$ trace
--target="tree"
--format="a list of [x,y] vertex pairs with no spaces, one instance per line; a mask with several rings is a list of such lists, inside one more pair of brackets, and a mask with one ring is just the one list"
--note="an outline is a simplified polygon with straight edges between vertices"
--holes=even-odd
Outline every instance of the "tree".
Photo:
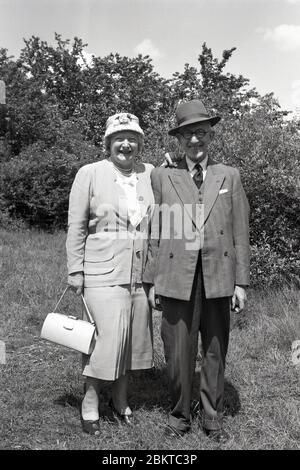
[[80,38],[75,37],[72,45],[69,40],[63,40],[59,34],[55,33],[55,37],[56,47],[51,46],[45,41],[41,41],[38,37],[32,36],[29,40],[25,40],[25,46],[22,50],[20,56],[20,61],[25,72],[30,81],[34,82],[36,87],[40,89],[44,94],[51,97],[55,96],[57,102],[63,119],[67,119],[73,116],[80,111],[81,104],[84,100],[86,89],[83,79],[83,73],[80,60],[83,60],[83,52],[85,45]]
[[163,79],[155,72],[151,58],[139,55],[133,58],[112,54],[102,58],[93,56],[90,63],[85,62],[85,44],[76,36],[72,42],[55,33],[55,44],[51,45],[34,36],[26,40],[19,59],[13,60],[6,49],[0,49],[0,78],[5,80],[7,87],[7,106],[11,124],[9,131],[12,151],[9,162],[2,164],[0,178],[0,204],[4,213],[21,217],[31,224],[46,228],[65,226],[68,194],[75,172],[83,164],[103,157],[101,145],[107,118],[116,112],[127,111],[137,115],[145,132],[145,148],[142,159],[157,165],[161,164],[165,150],[172,151],[175,156],[181,157],[176,140],[168,136],[168,131],[174,124],[175,107],[180,100],[199,98],[203,100],[209,112],[222,115],[222,119],[216,128],[216,134],[211,152],[217,160],[237,166],[240,170],[251,207],[252,280],[260,285],[297,281],[299,268],[298,252],[300,247],[297,222],[299,218],[299,123],[285,121],[285,115],[272,93],[261,97],[245,77],[226,72],[226,67],[236,48],[224,50],[221,59],[215,58],[211,50],[204,42],[196,68],[185,63],[183,73],[175,72],[170,80]]
[[299,157],[300,141],[298,132],[295,125],[284,120],[278,104],[271,94],[257,100],[255,105],[247,112],[240,113],[235,119],[221,121],[216,132],[216,138],[213,144],[213,153],[217,159],[236,166],[240,169],[244,185],[250,204],[250,238],[252,249],[252,282],[259,286],[281,284],[285,282],[299,283],[299,258],[300,246],[299,229],[300,209],[299,190],[300,172]]
[[154,71],[151,59],[147,56],[143,57],[140,55],[134,58],[122,57],[118,54],[111,54],[103,58],[94,58],[93,65],[84,71],[86,87],[88,91],[86,101],[82,108],[82,114],[86,117],[90,131],[89,137],[95,139],[96,143],[100,142],[104,133],[106,120],[110,115],[118,112],[127,111],[137,115],[147,136],[147,131],[164,121],[165,109],[169,105],[170,91],[167,84],[168,82],[162,78]]

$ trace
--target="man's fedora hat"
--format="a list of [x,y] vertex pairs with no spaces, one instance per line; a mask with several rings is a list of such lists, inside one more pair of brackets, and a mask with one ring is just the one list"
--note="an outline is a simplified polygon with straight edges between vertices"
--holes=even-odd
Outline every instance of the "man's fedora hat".
[[185,126],[199,122],[210,122],[212,127],[220,121],[221,117],[219,116],[210,117],[204,105],[200,100],[195,99],[190,101],[181,103],[177,106],[176,115],[177,127],[173,128],[168,131],[169,135],[176,135],[181,128]]

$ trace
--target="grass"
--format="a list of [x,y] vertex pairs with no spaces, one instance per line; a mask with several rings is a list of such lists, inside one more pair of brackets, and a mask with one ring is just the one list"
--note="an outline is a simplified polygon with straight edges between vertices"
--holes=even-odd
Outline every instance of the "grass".
[[[136,417],[136,426],[130,430],[114,420],[108,407],[111,386],[106,385],[101,396],[101,435],[97,438],[82,434],[79,417],[79,408],[83,393],[80,354],[40,339],[39,335],[45,314],[52,310],[66,282],[65,233],[48,234],[33,231],[11,232],[2,229],[0,233],[2,264],[0,284],[1,301],[0,306],[0,339],[6,343],[6,364],[0,364],[0,400],[1,404],[0,449],[99,450],[151,450],[210,450],[220,448],[203,435],[196,416],[192,424],[192,432],[181,438],[171,441],[162,436],[169,408],[169,399],[160,332],[160,312],[154,312],[155,367],[151,370],[133,373],[130,380],[130,401]],[[300,338],[299,292],[284,287],[281,291],[249,291],[249,301],[245,315],[232,317],[230,346],[227,358],[225,392],[225,427],[235,437],[232,443],[221,449],[299,449],[300,435],[299,378],[300,368],[291,362],[291,342]],[[200,364],[198,360],[193,398],[197,399]],[[72,311],[78,311],[79,307],[75,298],[71,293],[69,299]]]

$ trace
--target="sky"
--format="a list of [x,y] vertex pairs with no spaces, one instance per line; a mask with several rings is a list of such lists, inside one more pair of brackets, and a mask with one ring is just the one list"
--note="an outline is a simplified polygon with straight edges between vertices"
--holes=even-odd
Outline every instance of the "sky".
[[198,57],[204,42],[211,48],[214,56],[221,58],[224,49],[237,48],[227,65],[225,71],[246,77],[250,80],[251,87],[255,87],[260,94],[273,93],[284,110],[300,111],[300,0],[0,0],[0,47],[8,49],[9,54],[17,58],[24,43],[23,38],[27,39],[34,35],[54,45],[54,32],[61,34],[63,39],[72,39],[77,36],[87,43],[86,53],[102,57],[112,52],[129,57],[134,57],[140,53],[151,57],[156,71],[166,78],[170,78],[175,71],[182,72],[186,63],[199,68]]

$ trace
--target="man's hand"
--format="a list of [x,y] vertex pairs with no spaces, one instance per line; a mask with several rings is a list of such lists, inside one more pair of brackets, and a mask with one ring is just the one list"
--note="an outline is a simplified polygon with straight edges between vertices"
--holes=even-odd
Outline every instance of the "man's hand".
[[84,279],[83,273],[81,272],[76,272],[68,275],[68,284],[72,290],[77,294],[75,295],[81,295],[83,291]]
[[231,309],[236,313],[241,313],[243,310],[245,306],[247,299],[246,291],[243,287],[239,286],[235,286],[235,288],[233,296],[231,302]]
[[148,295],[148,300],[151,307],[155,309],[156,308],[155,301],[155,289],[154,285],[152,285],[149,290]]

